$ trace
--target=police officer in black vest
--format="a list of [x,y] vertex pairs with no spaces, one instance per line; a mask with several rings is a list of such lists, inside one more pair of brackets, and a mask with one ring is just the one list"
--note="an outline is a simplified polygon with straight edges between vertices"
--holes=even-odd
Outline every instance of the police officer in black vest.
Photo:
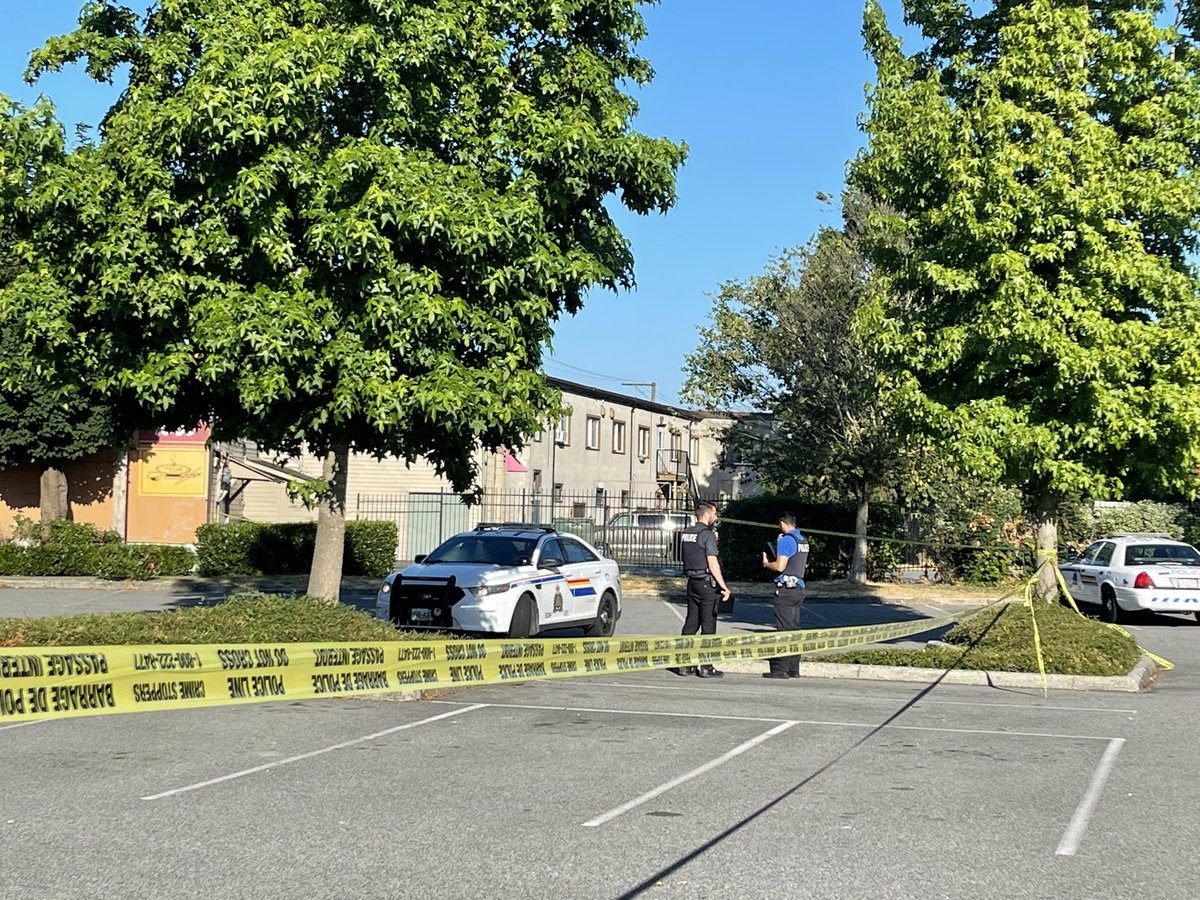
[[[776,591],[774,606],[777,631],[794,631],[799,629],[801,607],[805,598],[805,583],[804,578],[809,550],[809,542],[796,527],[795,517],[789,513],[780,516],[779,523],[781,532],[776,541],[775,558],[770,561],[765,551],[762,555],[762,563],[765,568],[776,573],[775,579]],[[762,677],[779,679],[799,677],[800,656],[775,657],[769,660],[769,671]]]
[[[713,527],[717,519],[716,505],[701,501],[696,507],[697,523],[681,531],[682,562],[687,578],[687,616],[682,631],[682,635],[694,635],[699,631],[703,634],[714,634],[716,630],[716,611],[719,600],[727,600],[731,593],[725,581],[719,562],[716,536]],[[723,673],[708,664],[697,667],[682,667],[676,670],[681,676],[694,674],[700,677],[722,677]]]

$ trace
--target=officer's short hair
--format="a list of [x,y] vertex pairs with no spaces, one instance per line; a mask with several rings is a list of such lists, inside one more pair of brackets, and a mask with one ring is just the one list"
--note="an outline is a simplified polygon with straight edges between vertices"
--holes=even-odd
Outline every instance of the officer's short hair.
[[707,510],[716,510],[716,505],[707,501],[700,501],[696,504],[695,511],[695,516],[698,520]]
[[784,513],[779,516],[779,522],[794,527],[796,526],[796,518],[794,514],[790,513]]

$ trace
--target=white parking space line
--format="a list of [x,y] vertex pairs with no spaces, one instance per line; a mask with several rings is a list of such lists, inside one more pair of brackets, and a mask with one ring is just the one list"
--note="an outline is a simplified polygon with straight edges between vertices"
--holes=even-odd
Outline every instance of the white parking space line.
[[686,616],[673,604],[666,600],[661,601],[680,621],[686,622]]
[[47,720],[37,720],[33,721],[29,721],[0,726],[0,731],[23,727],[31,725],[42,724]]
[[[933,699],[926,697],[918,700],[918,705],[930,704],[1006,708],[1029,710],[1117,713],[1135,715],[1139,710],[1123,708],[1058,706],[1054,705],[998,703]],[[588,682],[597,686],[625,688],[650,691],[683,691],[728,694],[778,696],[778,692],[768,688],[727,688],[693,685],[686,686],[643,684],[597,681]],[[830,694],[822,693],[821,698],[883,703],[907,702],[913,696],[881,696]]]
[[925,726],[849,722],[839,721],[798,720],[798,724],[821,726],[861,728],[957,734],[969,734],[1014,737],[1030,737],[1075,740],[1102,741],[1115,740],[1110,736],[1100,736],[1076,734],[994,730]]
[[707,772],[744,753],[772,737],[796,725],[796,721],[786,721],[741,744],[719,757],[710,761],[586,822],[582,823],[583,827],[597,827],[649,801],[674,788]]
[[275,761],[205,781],[141,798],[143,800],[152,801],[212,786],[266,770],[308,759],[348,747],[390,735],[402,731],[483,708],[490,704],[474,704],[371,734],[295,756]]
[[1057,848],[1056,855],[1073,856],[1078,847],[1105,784],[1125,740],[1121,738],[1114,738],[1110,742],[1094,774],[1088,789],[1077,808],[1072,819]]

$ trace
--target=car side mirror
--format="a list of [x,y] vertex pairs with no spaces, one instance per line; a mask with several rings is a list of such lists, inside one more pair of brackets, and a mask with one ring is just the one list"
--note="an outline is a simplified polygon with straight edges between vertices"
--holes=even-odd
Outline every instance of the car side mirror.
[[561,567],[565,563],[562,559],[551,557],[541,560],[539,563],[540,568],[547,569],[556,569]]
[[416,554],[414,557],[414,562],[419,564],[423,562],[427,558],[428,554]]
[[1072,549],[1068,549],[1066,553],[1066,562],[1074,562],[1078,560],[1079,556],[1078,552]]

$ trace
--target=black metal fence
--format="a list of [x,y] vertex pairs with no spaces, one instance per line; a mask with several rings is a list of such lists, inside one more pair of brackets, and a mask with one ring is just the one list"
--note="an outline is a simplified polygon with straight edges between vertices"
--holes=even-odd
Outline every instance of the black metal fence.
[[[378,519],[396,522],[399,534],[398,558],[409,562],[418,554],[427,553],[446,539],[483,522],[541,524],[579,535],[617,560],[623,567],[676,574],[680,571],[679,531],[693,522],[694,499],[682,492],[672,500],[660,494],[634,495],[627,493],[538,493],[526,491],[484,495],[470,507],[451,491],[400,494],[358,494],[351,514],[358,519]],[[891,580],[950,580],[980,583],[1002,582],[1033,570],[1033,552],[1025,550],[1002,551],[969,548],[951,549],[890,545],[890,551],[873,545],[876,566],[871,578]],[[835,567],[822,577],[846,577],[852,539],[826,539],[825,564]],[[920,523],[912,522],[906,535],[909,540],[921,540]],[[818,560],[810,560],[810,565],[820,569]],[[834,543],[842,549],[833,555]]]
[[599,547],[624,566],[678,570],[679,531],[693,522],[693,498],[682,497],[672,501],[661,495],[632,495],[625,491],[615,496],[599,491],[593,494],[540,493],[526,492],[482,495],[477,503],[468,506],[457,494],[448,491],[389,495],[357,494],[353,515],[357,518],[395,521],[400,535],[398,554],[402,560],[411,560],[418,554],[426,553],[449,537],[482,523],[519,523],[548,525],[577,535]]

